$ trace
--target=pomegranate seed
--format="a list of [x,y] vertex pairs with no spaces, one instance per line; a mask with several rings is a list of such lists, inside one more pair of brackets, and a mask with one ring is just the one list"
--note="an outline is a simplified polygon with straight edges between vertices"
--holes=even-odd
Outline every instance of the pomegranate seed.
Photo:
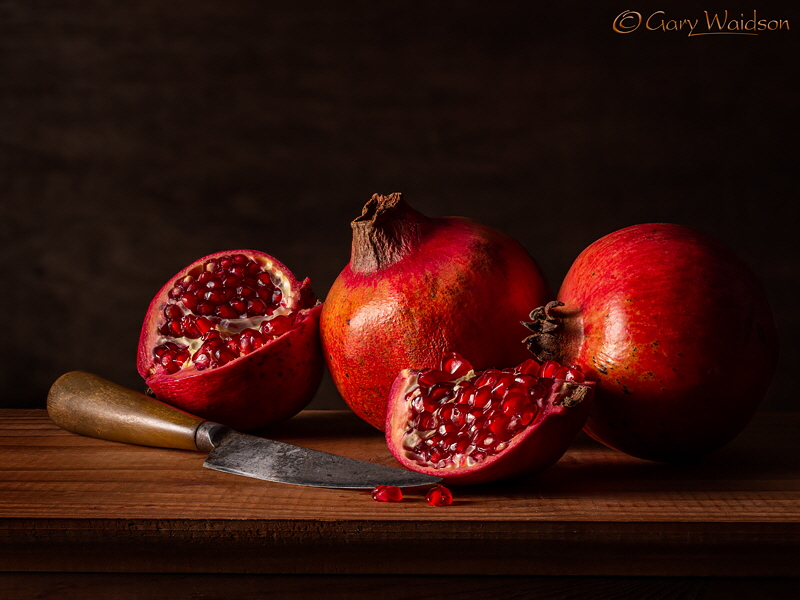
[[521,374],[530,375],[534,377],[538,377],[540,370],[540,365],[536,360],[532,359],[527,359],[516,368],[516,371]]
[[556,372],[561,366],[559,363],[553,360],[546,360],[541,366],[539,377],[542,378],[553,378]]
[[165,317],[169,320],[174,320],[179,319],[183,316],[183,312],[181,308],[174,304],[169,304],[164,308],[163,312]]
[[436,369],[426,369],[422,370],[418,378],[418,381],[421,386],[429,387],[441,381],[446,381],[450,379],[450,374]]
[[498,398],[502,398],[506,393],[509,387],[514,381],[514,375],[510,373],[503,373],[498,377],[496,382],[491,391],[492,395]]
[[529,404],[523,411],[519,413],[519,423],[524,426],[528,426],[532,422],[536,415],[538,411],[538,407],[534,404]]
[[199,338],[203,333],[198,326],[197,319],[192,315],[187,315],[182,318],[180,322],[183,333],[184,336],[193,339]]
[[422,431],[430,431],[436,429],[436,422],[433,416],[430,412],[422,412],[417,420],[416,424],[416,428]]
[[491,399],[492,394],[492,390],[487,387],[483,387],[475,391],[473,398],[472,405],[477,408],[482,408],[486,407],[489,403]]
[[231,319],[238,318],[240,313],[230,305],[224,304],[218,304],[215,309],[215,315],[221,318],[226,319]]
[[279,336],[293,328],[294,320],[293,316],[287,315],[278,315],[269,320],[262,323],[261,332],[275,337]]
[[240,342],[240,348],[242,353],[245,354],[252,352],[263,346],[264,342],[263,336],[254,330],[248,329],[241,333]]
[[446,487],[442,485],[437,485],[429,490],[426,495],[426,502],[430,505],[435,507],[448,506],[453,503],[453,497],[451,491]]
[[260,285],[266,287],[274,287],[270,274],[266,272],[262,272],[256,278],[259,284]]
[[176,353],[175,357],[175,361],[178,366],[182,367],[191,357],[190,353],[188,349],[184,349]]
[[214,323],[209,319],[204,317],[200,317],[195,320],[196,325],[202,334],[204,334],[211,330],[215,327]]
[[518,415],[530,402],[529,397],[527,393],[513,392],[506,395],[506,396],[503,400],[501,407],[503,414],[509,416]]
[[197,307],[198,303],[198,299],[195,294],[190,292],[186,292],[181,296],[180,301],[186,309],[190,311],[194,311]]
[[198,370],[203,370],[211,366],[212,359],[211,355],[207,352],[203,351],[199,351],[194,354],[193,359],[194,366]]
[[234,275],[228,274],[222,279],[223,287],[230,288],[236,288],[240,286],[242,281],[241,278]]
[[429,389],[428,396],[429,401],[435,404],[438,404],[449,395],[452,389],[452,385],[444,382],[440,382],[435,384]]
[[218,351],[219,353],[217,357],[220,365],[224,365],[233,360],[237,358],[239,354],[227,348],[225,348]]
[[464,377],[472,369],[472,365],[456,352],[450,352],[444,356],[441,362],[440,369],[445,372],[450,374],[454,378]]
[[174,337],[182,337],[183,333],[180,321],[170,321],[168,322],[170,334]]
[[497,382],[500,371],[493,369],[487,369],[483,374],[479,376],[477,380],[473,383],[477,387],[483,387],[487,386],[491,387]]
[[570,381],[574,381],[580,383],[585,381],[585,375],[579,367],[573,365],[567,368],[567,372],[564,379]]
[[514,381],[520,384],[526,388],[530,388],[531,386],[535,385],[537,380],[535,376],[530,375],[526,374],[520,374],[515,377]]
[[497,439],[506,440],[507,439],[508,428],[510,420],[507,416],[500,414],[487,418],[487,427],[489,431],[495,435]]
[[259,316],[263,315],[266,311],[267,305],[260,299],[256,298],[249,301],[247,305],[247,316]]
[[198,303],[194,311],[195,312],[200,315],[210,315],[214,313],[215,307],[212,303],[201,299]]
[[204,293],[203,298],[207,301],[217,305],[220,303],[225,301],[225,296],[224,292],[220,289],[213,289]]
[[250,261],[250,259],[244,255],[241,254],[231,255],[231,259],[235,265],[247,265]]
[[221,335],[219,331],[213,329],[206,332],[201,336],[201,340],[204,341],[217,340],[221,340]]
[[257,296],[256,290],[252,287],[245,285],[237,287],[236,291],[238,295],[245,299],[253,298]]
[[398,502],[402,501],[403,497],[402,491],[399,487],[387,485],[377,485],[372,491],[372,497],[375,501],[382,502]]
[[230,300],[230,304],[229,305],[232,309],[234,314],[238,317],[240,315],[246,315],[247,303],[245,299],[240,297],[241,296],[236,296]]

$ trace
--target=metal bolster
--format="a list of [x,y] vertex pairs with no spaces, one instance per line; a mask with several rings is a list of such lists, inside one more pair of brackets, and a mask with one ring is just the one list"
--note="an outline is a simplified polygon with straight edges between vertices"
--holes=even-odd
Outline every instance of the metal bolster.
[[228,428],[223,425],[216,423],[207,421],[200,424],[195,431],[195,444],[198,450],[209,452],[214,449],[222,436],[226,432]]

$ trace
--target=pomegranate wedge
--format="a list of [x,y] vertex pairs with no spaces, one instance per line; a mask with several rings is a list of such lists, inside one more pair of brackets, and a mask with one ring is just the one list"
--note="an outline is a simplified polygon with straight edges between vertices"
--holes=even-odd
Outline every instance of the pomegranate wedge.
[[318,333],[319,315],[321,311],[307,279],[300,283],[282,263],[265,253],[251,250],[236,250],[209,255],[193,263],[169,280],[151,302],[141,332],[138,354],[138,371],[158,398],[199,416],[241,430],[252,430],[287,419],[299,412],[313,397],[321,380],[323,365]]
[[397,460],[410,470],[437,476],[452,484],[475,484],[540,472],[559,461],[586,421],[595,383],[585,381],[582,371],[573,367],[565,367],[551,360],[541,364],[530,358],[514,369],[491,369],[476,373],[465,359],[454,353],[444,356],[440,369],[404,370],[397,376],[390,394],[385,432],[388,446]]

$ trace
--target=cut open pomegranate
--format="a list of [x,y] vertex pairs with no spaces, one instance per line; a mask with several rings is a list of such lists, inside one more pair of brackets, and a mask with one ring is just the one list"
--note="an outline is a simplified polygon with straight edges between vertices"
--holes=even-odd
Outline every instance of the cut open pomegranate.
[[270,256],[253,250],[239,250],[210,255],[197,261],[172,278],[158,293],[151,304],[141,332],[138,361],[139,371],[157,397],[200,416],[242,429],[253,429],[285,419],[295,414],[310,400],[318,387],[322,371],[322,362],[318,339],[319,307],[307,279],[299,283],[285,266]]
[[439,369],[403,370],[395,381],[390,395],[386,429],[387,443],[394,456],[409,469],[438,476],[451,483],[464,484],[479,483],[541,471],[555,463],[564,453],[585,422],[594,386],[593,382],[586,381],[580,369],[550,361],[541,364],[530,358],[515,368],[491,369],[476,373],[468,362],[456,353],[450,353],[443,358]]

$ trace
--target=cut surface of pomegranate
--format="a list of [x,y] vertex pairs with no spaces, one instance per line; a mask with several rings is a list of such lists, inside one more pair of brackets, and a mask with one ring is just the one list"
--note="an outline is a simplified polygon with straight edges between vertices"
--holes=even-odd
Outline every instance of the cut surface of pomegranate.
[[197,261],[173,277],[158,293],[151,303],[141,331],[138,358],[138,370],[157,397],[195,414],[240,429],[254,429],[288,418],[305,406],[317,389],[322,371],[321,352],[318,341],[319,307],[307,279],[300,283],[283,264],[265,253],[252,250],[237,250],[212,254]]
[[555,463],[565,452],[585,422],[595,384],[586,381],[580,369],[548,361],[542,364],[530,358],[514,368],[474,371],[469,363],[457,354],[451,353],[443,358],[439,369],[405,370],[396,378],[390,395],[386,427],[387,444],[395,457],[409,469],[438,476],[451,483],[462,484],[480,483],[541,471]]

